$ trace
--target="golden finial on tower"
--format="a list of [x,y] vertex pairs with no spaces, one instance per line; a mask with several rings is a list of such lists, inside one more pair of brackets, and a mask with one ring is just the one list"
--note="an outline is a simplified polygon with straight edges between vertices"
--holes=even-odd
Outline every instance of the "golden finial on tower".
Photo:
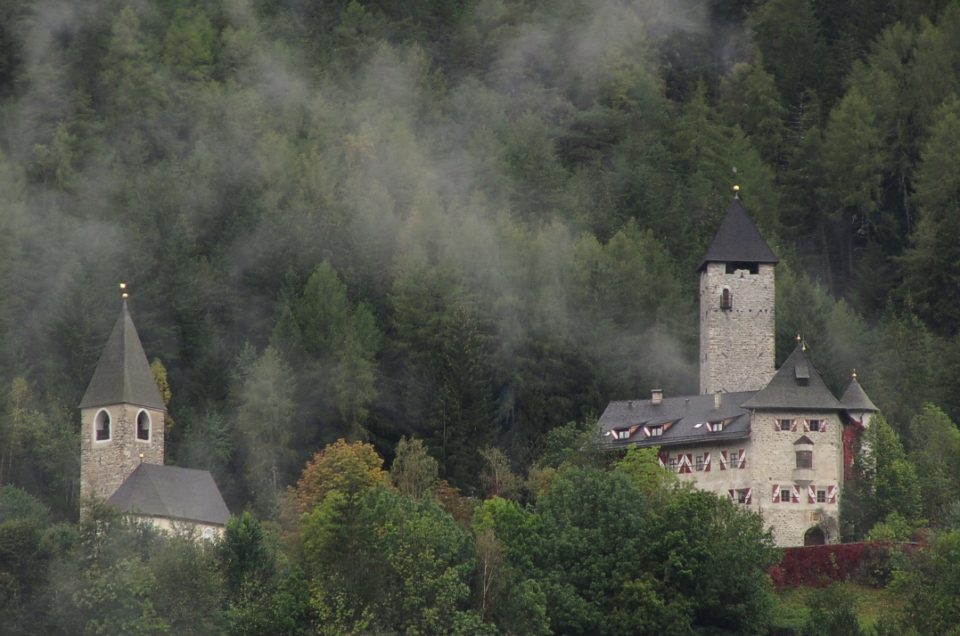
[[852,375],[851,373],[852,380],[856,381],[857,379],[857,373],[855,368],[853,369],[852,370]]
[[734,194],[734,198],[737,199],[739,198],[740,185],[735,184],[732,186],[732,190]]
[[128,285],[124,282],[119,283],[119,287],[121,291],[121,296],[123,299],[127,299],[129,294],[126,290]]

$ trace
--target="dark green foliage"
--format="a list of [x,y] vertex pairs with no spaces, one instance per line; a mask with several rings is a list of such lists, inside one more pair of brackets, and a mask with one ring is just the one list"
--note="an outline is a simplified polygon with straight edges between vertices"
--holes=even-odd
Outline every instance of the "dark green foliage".
[[593,468],[568,468],[562,471],[538,500],[532,515],[522,513],[513,503],[490,501],[478,513],[475,523],[479,529],[492,529],[503,544],[514,569],[507,574],[518,582],[529,576],[543,591],[552,632],[566,634],[672,633],[762,633],[768,622],[771,599],[765,568],[777,559],[759,517],[739,510],[710,493],[681,490],[640,489],[627,473],[620,470],[604,471]]
[[808,601],[810,614],[800,633],[804,636],[863,636],[865,632],[857,618],[855,600],[847,589],[839,585],[835,585],[815,591]]
[[[878,464],[842,498],[857,537],[879,522],[950,524],[956,515],[953,445],[960,408],[958,122],[960,7],[948,1],[783,0],[679,3],[338,0],[334,2],[102,1],[64,9],[42,2],[0,0],[0,484],[21,486],[50,510],[46,517],[7,492],[22,558],[36,560],[35,581],[3,569],[0,602],[14,632],[45,602],[51,632],[201,630],[255,633],[311,631],[317,625],[306,575],[270,548],[269,568],[246,583],[181,546],[154,550],[151,533],[103,519],[82,525],[78,539],[54,523],[77,515],[77,404],[116,313],[116,282],[131,282],[133,313],[149,357],[163,360],[173,392],[167,460],[212,471],[234,507],[282,517],[282,495],[308,457],[337,437],[368,440],[389,460],[403,436],[417,436],[438,464],[438,475],[468,494],[480,493],[485,449],[499,448],[519,475],[534,465],[539,517],[572,545],[538,544],[495,534],[463,538],[438,511],[383,498],[376,514],[438,527],[458,583],[437,585],[435,598],[457,597],[444,621],[432,624],[424,607],[403,609],[419,629],[472,631],[480,618],[513,633],[542,633],[548,623],[572,632],[644,633],[662,620],[678,631],[764,620],[756,588],[737,588],[756,601],[724,604],[722,590],[699,588],[695,614],[688,576],[678,592],[660,561],[629,565],[582,540],[591,533],[617,543],[599,507],[595,521],[562,512],[579,478],[594,484],[626,523],[667,524],[643,550],[702,554],[704,546],[672,529],[682,514],[744,522],[711,502],[681,494],[652,516],[645,498],[624,502],[596,472],[604,463],[569,422],[593,422],[609,399],[642,397],[656,384],[674,396],[696,390],[696,272],[736,181],[746,206],[778,254],[777,349],[782,360],[801,333],[831,390],[841,392],[853,367],[891,425],[878,428]],[[224,574],[229,603],[193,591],[159,600],[156,591],[188,568],[212,590]],[[606,566],[604,600],[568,566],[522,561],[573,548],[590,573]],[[323,597],[324,618],[366,630],[364,613],[334,593]],[[465,596],[462,587],[481,562],[503,575]],[[411,495],[431,491],[426,473],[401,484]],[[48,567],[69,584],[49,586]]]
[[426,499],[416,501],[379,486],[350,501],[336,490],[304,519],[303,546],[312,593],[312,605],[317,610],[321,633],[338,634],[395,629],[401,633],[452,634],[489,633],[469,606],[469,579],[474,563],[473,546],[469,534],[436,504]]
[[896,574],[892,587],[903,601],[902,607],[888,612],[895,618],[895,623],[900,632],[909,634],[950,633],[960,616],[960,595],[956,594],[960,583],[960,570],[957,566],[960,561],[960,534],[956,531],[942,532],[934,537],[927,548],[914,556],[901,571]]

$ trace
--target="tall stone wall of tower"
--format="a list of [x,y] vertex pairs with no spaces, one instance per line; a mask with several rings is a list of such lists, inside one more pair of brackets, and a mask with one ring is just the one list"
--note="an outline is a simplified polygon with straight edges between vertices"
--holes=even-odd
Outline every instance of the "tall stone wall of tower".
[[[774,264],[759,263],[756,275],[744,268],[728,274],[725,263],[708,262],[701,273],[700,288],[700,393],[727,392],[758,390],[764,387],[774,374],[775,352],[775,318],[774,313],[775,295]],[[727,290],[729,303],[724,303],[724,290]]]
[[[80,493],[82,502],[87,502],[92,497],[99,499],[108,499],[141,462],[164,465],[164,415],[162,411],[126,404],[118,404],[101,407],[86,408],[81,410],[81,474]],[[96,440],[95,419],[100,410],[108,411],[111,421],[110,439],[100,441]],[[137,438],[137,417],[141,411],[146,411],[150,417],[149,440],[142,440]]]

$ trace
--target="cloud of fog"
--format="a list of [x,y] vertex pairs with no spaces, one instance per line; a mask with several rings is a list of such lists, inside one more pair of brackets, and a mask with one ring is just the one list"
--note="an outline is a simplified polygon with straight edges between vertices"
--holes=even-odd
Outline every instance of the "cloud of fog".
[[[284,271],[271,269],[273,261],[305,267],[326,258],[385,293],[405,255],[418,250],[458,271],[492,298],[508,299],[495,306],[504,342],[520,342],[519,325],[532,321],[564,338],[576,333],[580,314],[569,297],[569,263],[577,232],[560,221],[525,223],[508,174],[503,174],[504,135],[518,119],[530,114],[552,125],[561,124],[581,105],[593,102],[617,59],[644,58],[653,38],[706,29],[706,17],[699,3],[633,0],[569,3],[520,16],[519,21],[482,32],[492,60],[489,74],[458,77],[438,92],[423,53],[403,47],[379,49],[348,86],[318,79],[299,66],[298,52],[272,46],[246,0],[230,0],[223,5],[233,34],[228,44],[240,65],[230,83],[203,88],[178,80],[169,69],[157,69],[168,100],[143,127],[161,141],[162,163],[172,165],[157,187],[169,190],[157,220],[201,243],[230,232],[229,241],[208,251],[228,263],[220,289],[207,290],[221,303],[225,328],[236,330],[235,341],[266,337],[273,318],[260,302],[245,295],[265,281],[250,279],[251,274],[282,278]],[[42,183],[29,186],[19,201],[0,193],[0,219],[24,256],[24,271],[39,268],[48,291],[66,289],[91,252],[122,263],[97,269],[95,283],[111,289],[131,251],[121,243],[136,240],[136,233],[117,196],[132,179],[150,181],[151,174],[129,175],[117,157],[118,148],[107,146],[77,149],[75,187],[66,194]],[[50,144],[57,122],[72,117],[74,80],[66,76],[65,44],[92,29],[108,36],[116,4],[40,0],[24,22],[26,86],[7,113],[0,138],[11,163],[28,165],[36,144]],[[693,378],[682,346],[663,332],[652,337],[626,339],[611,333],[615,347],[629,346],[672,378]],[[223,197],[237,196],[238,219],[210,219]],[[144,2],[134,5],[144,16],[157,9]],[[480,2],[475,20],[482,23],[488,3]],[[260,193],[254,206],[245,193]],[[563,192],[545,193],[562,201]]]

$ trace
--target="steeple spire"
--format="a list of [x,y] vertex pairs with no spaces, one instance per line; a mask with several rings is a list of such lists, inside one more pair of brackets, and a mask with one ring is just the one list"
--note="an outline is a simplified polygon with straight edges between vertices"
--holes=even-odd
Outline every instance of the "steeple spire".
[[124,290],[120,315],[111,332],[86,391],[79,405],[81,409],[92,407],[122,404],[129,404],[164,411],[165,406],[156,384],[139,337],[129,312]]
[[711,244],[698,267],[699,272],[710,262],[733,263],[765,263],[776,264],[779,260],[765,241],[752,221],[737,194],[727,207],[725,218],[721,223]]

